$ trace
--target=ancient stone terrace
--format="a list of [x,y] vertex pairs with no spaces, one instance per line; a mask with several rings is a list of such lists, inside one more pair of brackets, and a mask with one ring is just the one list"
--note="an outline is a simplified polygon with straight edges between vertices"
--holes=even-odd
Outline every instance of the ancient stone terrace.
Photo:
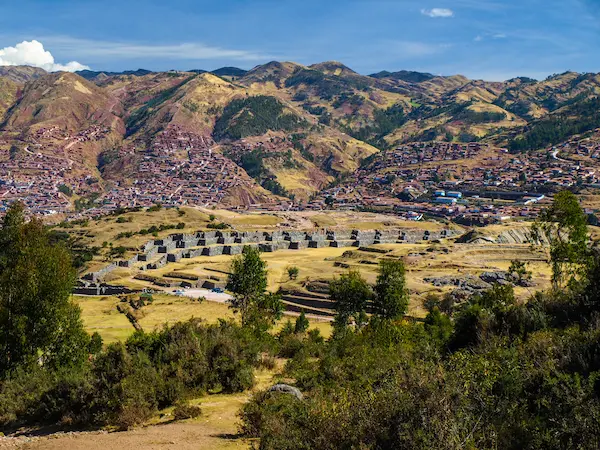
[[143,245],[139,253],[127,260],[116,261],[96,272],[89,273],[84,276],[85,280],[97,282],[119,267],[130,268],[141,272],[159,269],[170,263],[191,258],[241,254],[245,246],[257,247],[263,252],[273,252],[279,250],[293,250],[332,247],[336,248],[349,247],[365,247],[377,244],[413,243],[451,237],[455,234],[453,230],[447,229],[435,232],[419,230],[395,229],[393,230],[330,230],[309,232],[292,230],[285,231],[265,232],[209,231],[192,234],[173,234],[166,238],[150,241]]

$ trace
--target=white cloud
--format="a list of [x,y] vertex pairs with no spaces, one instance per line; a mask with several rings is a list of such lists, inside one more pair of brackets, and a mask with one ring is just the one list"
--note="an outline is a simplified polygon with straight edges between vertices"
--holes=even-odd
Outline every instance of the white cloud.
[[432,18],[450,18],[454,16],[454,12],[450,9],[444,8],[435,8],[431,9],[422,9],[421,12],[422,14]]
[[51,53],[45,50],[43,44],[35,39],[31,41],[24,41],[12,47],[6,47],[0,50],[0,66],[9,66],[24,65],[42,68],[50,72],[63,71],[71,72],[88,69],[90,68],[75,61],[69,62],[65,64],[56,63]]
[[53,47],[60,48],[62,52],[78,57],[85,57],[99,59],[108,59],[113,60],[117,59],[156,58],[174,60],[203,60],[226,59],[245,61],[252,61],[268,59],[269,55],[251,51],[224,48],[207,45],[202,43],[150,44],[87,40],[68,37],[49,37],[44,40],[52,43]]

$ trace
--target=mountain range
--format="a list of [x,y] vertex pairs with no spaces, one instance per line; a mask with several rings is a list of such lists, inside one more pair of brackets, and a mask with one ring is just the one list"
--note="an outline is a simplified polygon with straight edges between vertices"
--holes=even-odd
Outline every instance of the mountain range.
[[[208,72],[202,70],[159,72],[140,70],[117,73],[111,72],[47,73],[41,69],[20,66],[0,67],[0,150],[30,149],[35,144],[39,151],[73,162],[78,170],[99,181],[103,190],[116,183],[126,184],[133,178],[160,135],[170,130],[194,134],[211,143],[211,148],[242,168],[253,181],[257,195],[234,195],[248,203],[262,196],[308,198],[358,169],[363,161],[404,143],[429,141],[484,142],[521,152],[543,149],[600,127],[599,74],[566,72],[539,81],[523,77],[500,82],[472,80],[460,75],[444,76],[409,71],[381,72],[367,76],[359,74],[338,62],[327,62],[306,66],[290,62],[271,62],[248,71],[231,67]],[[64,141],[78,136],[76,141],[64,146]]]

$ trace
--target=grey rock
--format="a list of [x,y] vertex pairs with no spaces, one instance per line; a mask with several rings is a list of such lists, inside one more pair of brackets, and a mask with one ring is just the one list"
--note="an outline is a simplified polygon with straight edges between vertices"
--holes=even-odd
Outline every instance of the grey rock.
[[277,384],[268,389],[268,392],[274,392],[286,394],[295,396],[298,400],[303,400],[303,395],[299,389],[295,387],[285,384]]

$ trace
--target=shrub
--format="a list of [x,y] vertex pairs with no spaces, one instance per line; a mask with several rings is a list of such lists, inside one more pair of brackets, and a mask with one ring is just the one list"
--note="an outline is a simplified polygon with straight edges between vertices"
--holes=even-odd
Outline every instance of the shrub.
[[207,228],[221,230],[230,228],[230,225],[229,225],[225,223],[216,223],[212,222],[208,224],[207,223]]
[[192,405],[184,403],[180,403],[176,405],[176,406],[173,412],[173,416],[175,420],[184,420],[192,418],[196,418],[200,416],[202,412],[201,406],[197,405]]
[[294,328],[294,333],[299,334],[304,333],[308,330],[309,326],[309,322],[303,310],[300,315],[296,320]]
[[162,204],[158,203],[152,206],[147,209],[147,212],[156,212],[161,210],[162,208]]
[[267,354],[263,354],[260,359],[259,363],[259,367],[261,367],[268,370],[272,370],[275,369],[276,365],[276,360],[274,356]]
[[291,266],[287,268],[287,270],[288,276],[290,280],[295,280],[298,278],[299,272],[299,268],[295,266]]

